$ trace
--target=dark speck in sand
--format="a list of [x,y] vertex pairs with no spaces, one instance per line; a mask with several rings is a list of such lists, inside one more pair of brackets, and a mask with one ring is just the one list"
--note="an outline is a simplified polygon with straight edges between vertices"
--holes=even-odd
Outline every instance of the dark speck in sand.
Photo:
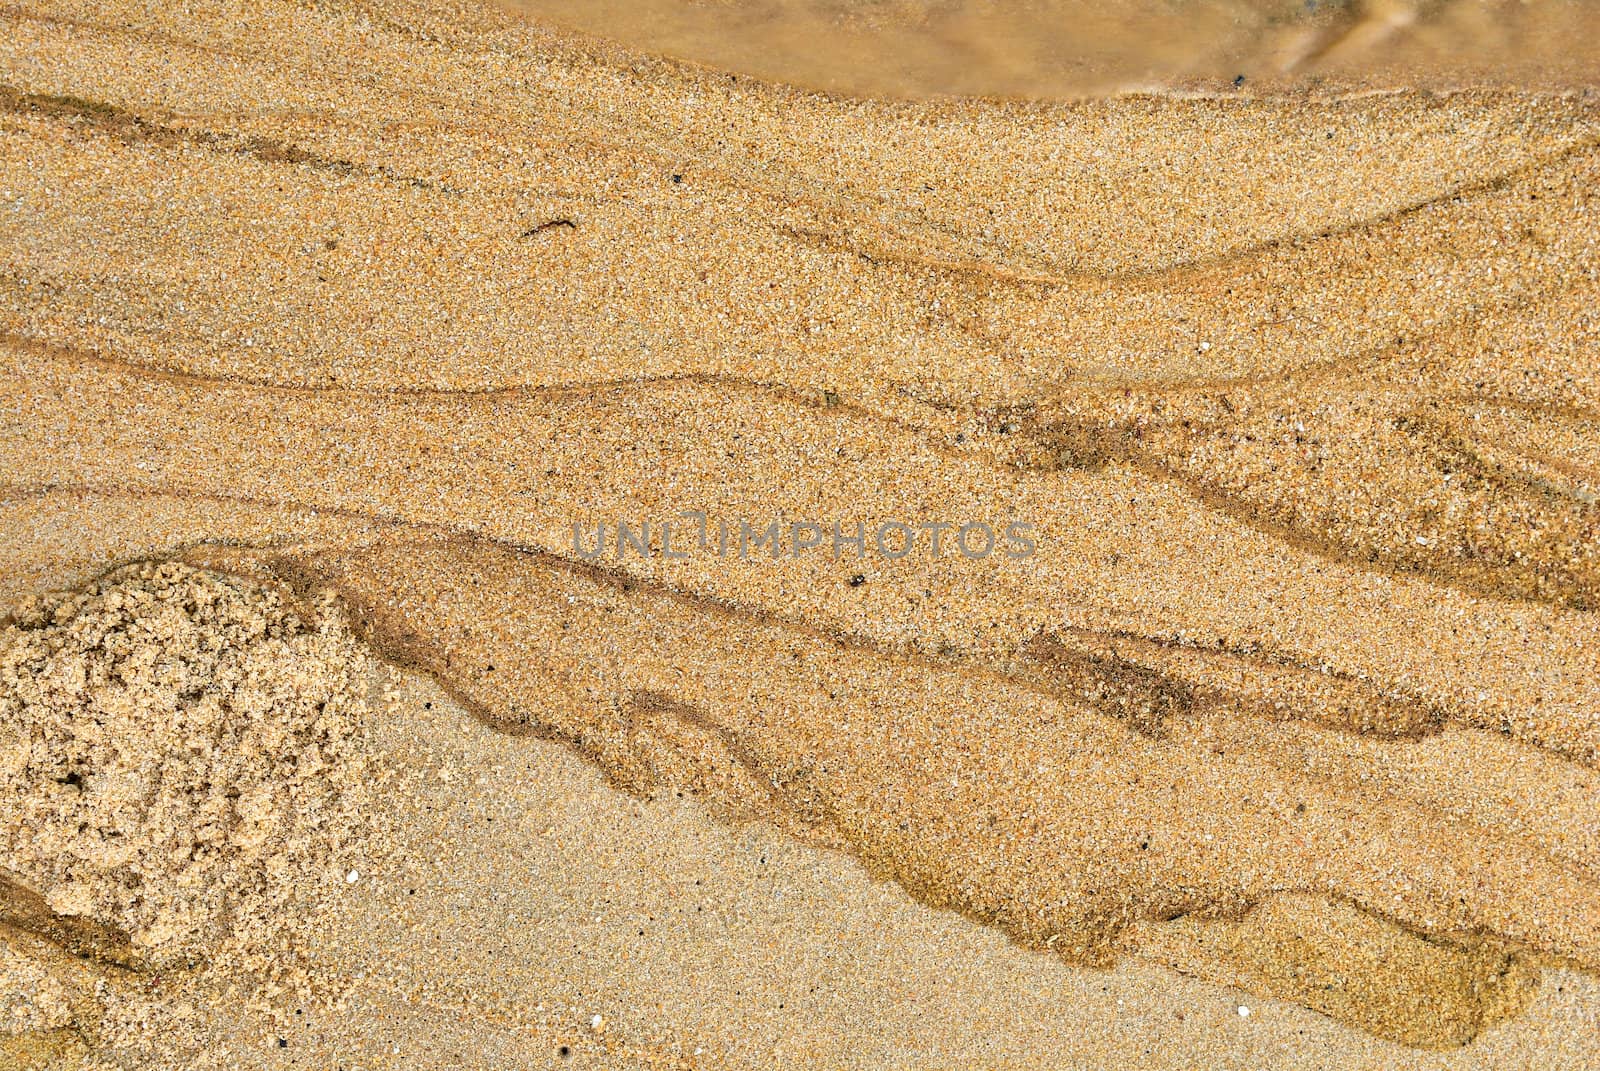
[[548,230],[565,227],[573,230],[577,230],[577,225],[573,220],[566,218],[558,218],[543,222],[527,229],[521,234],[521,238],[530,238]]

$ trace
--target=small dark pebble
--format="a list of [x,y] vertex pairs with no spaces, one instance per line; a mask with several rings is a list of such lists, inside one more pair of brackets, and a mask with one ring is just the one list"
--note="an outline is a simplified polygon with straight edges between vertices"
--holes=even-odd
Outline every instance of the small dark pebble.
[[851,587],[858,587],[864,584],[866,580],[865,576],[862,574],[856,574],[851,577],[849,582]]

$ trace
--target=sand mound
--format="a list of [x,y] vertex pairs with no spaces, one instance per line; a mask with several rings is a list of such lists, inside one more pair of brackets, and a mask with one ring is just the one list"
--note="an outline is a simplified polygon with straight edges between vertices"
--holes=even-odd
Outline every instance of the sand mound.
[[25,604],[0,638],[0,792],[8,802],[0,821],[0,850],[21,884],[37,890],[58,916],[84,917],[126,933],[133,955],[150,963],[194,956],[245,921],[270,919],[300,887],[331,872],[362,797],[359,743],[367,710],[367,674],[372,664],[332,614],[310,623],[265,587],[176,564],[144,565],[114,571],[84,593],[43,597]]

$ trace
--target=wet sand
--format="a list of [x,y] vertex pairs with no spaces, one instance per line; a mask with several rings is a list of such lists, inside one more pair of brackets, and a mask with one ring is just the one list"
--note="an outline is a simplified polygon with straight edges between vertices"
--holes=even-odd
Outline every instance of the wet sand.
[[[0,594],[12,611],[0,708],[9,784],[0,906],[5,1053],[21,1066],[275,1066],[286,1056],[384,1066],[786,1066],[1535,1067],[1593,1063],[1600,942],[1600,654],[1600,381],[1594,365],[1600,111],[1591,93],[1504,88],[1131,95],[1072,103],[851,100],[640,54],[489,8],[381,2],[328,8],[271,3],[177,15],[64,4],[6,12],[0,315]],[[967,523],[996,537],[983,555],[952,543]]]
[[1486,86],[1559,91],[1593,84],[1600,62],[1600,10],[1590,3],[1528,4],[1505,0],[1186,0],[1126,0],[1110,5],[1084,0],[721,0],[502,0],[506,7],[634,48],[782,83],[842,94],[913,99],[951,95],[1042,100],[1090,98],[1129,91],[1216,94],[1219,89],[1353,91],[1405,87],[1443,91]]

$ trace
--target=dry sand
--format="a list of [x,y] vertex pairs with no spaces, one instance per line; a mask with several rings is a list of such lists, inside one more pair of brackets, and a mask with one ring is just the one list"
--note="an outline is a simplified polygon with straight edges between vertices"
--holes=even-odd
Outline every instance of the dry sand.
[[[1600,1067],[1600,647],[1599,98],[1537,80],[1372,93],[1290,71],[1266,93],[1219,85],[1063,104],[833,97],[637,53],[477,4],[270,2],[177,9],[55,3],[0,12],[0,482],[0,792],[0,1060],[22,1067]],[[931,549],[934,522],[1024,533],[982,556]],[[912,554],[831,552],[859,524],[917,529]],[[618,545],[618,522],[651,526],[647,556]],[[783,545],[737,550],[773,522]]]

